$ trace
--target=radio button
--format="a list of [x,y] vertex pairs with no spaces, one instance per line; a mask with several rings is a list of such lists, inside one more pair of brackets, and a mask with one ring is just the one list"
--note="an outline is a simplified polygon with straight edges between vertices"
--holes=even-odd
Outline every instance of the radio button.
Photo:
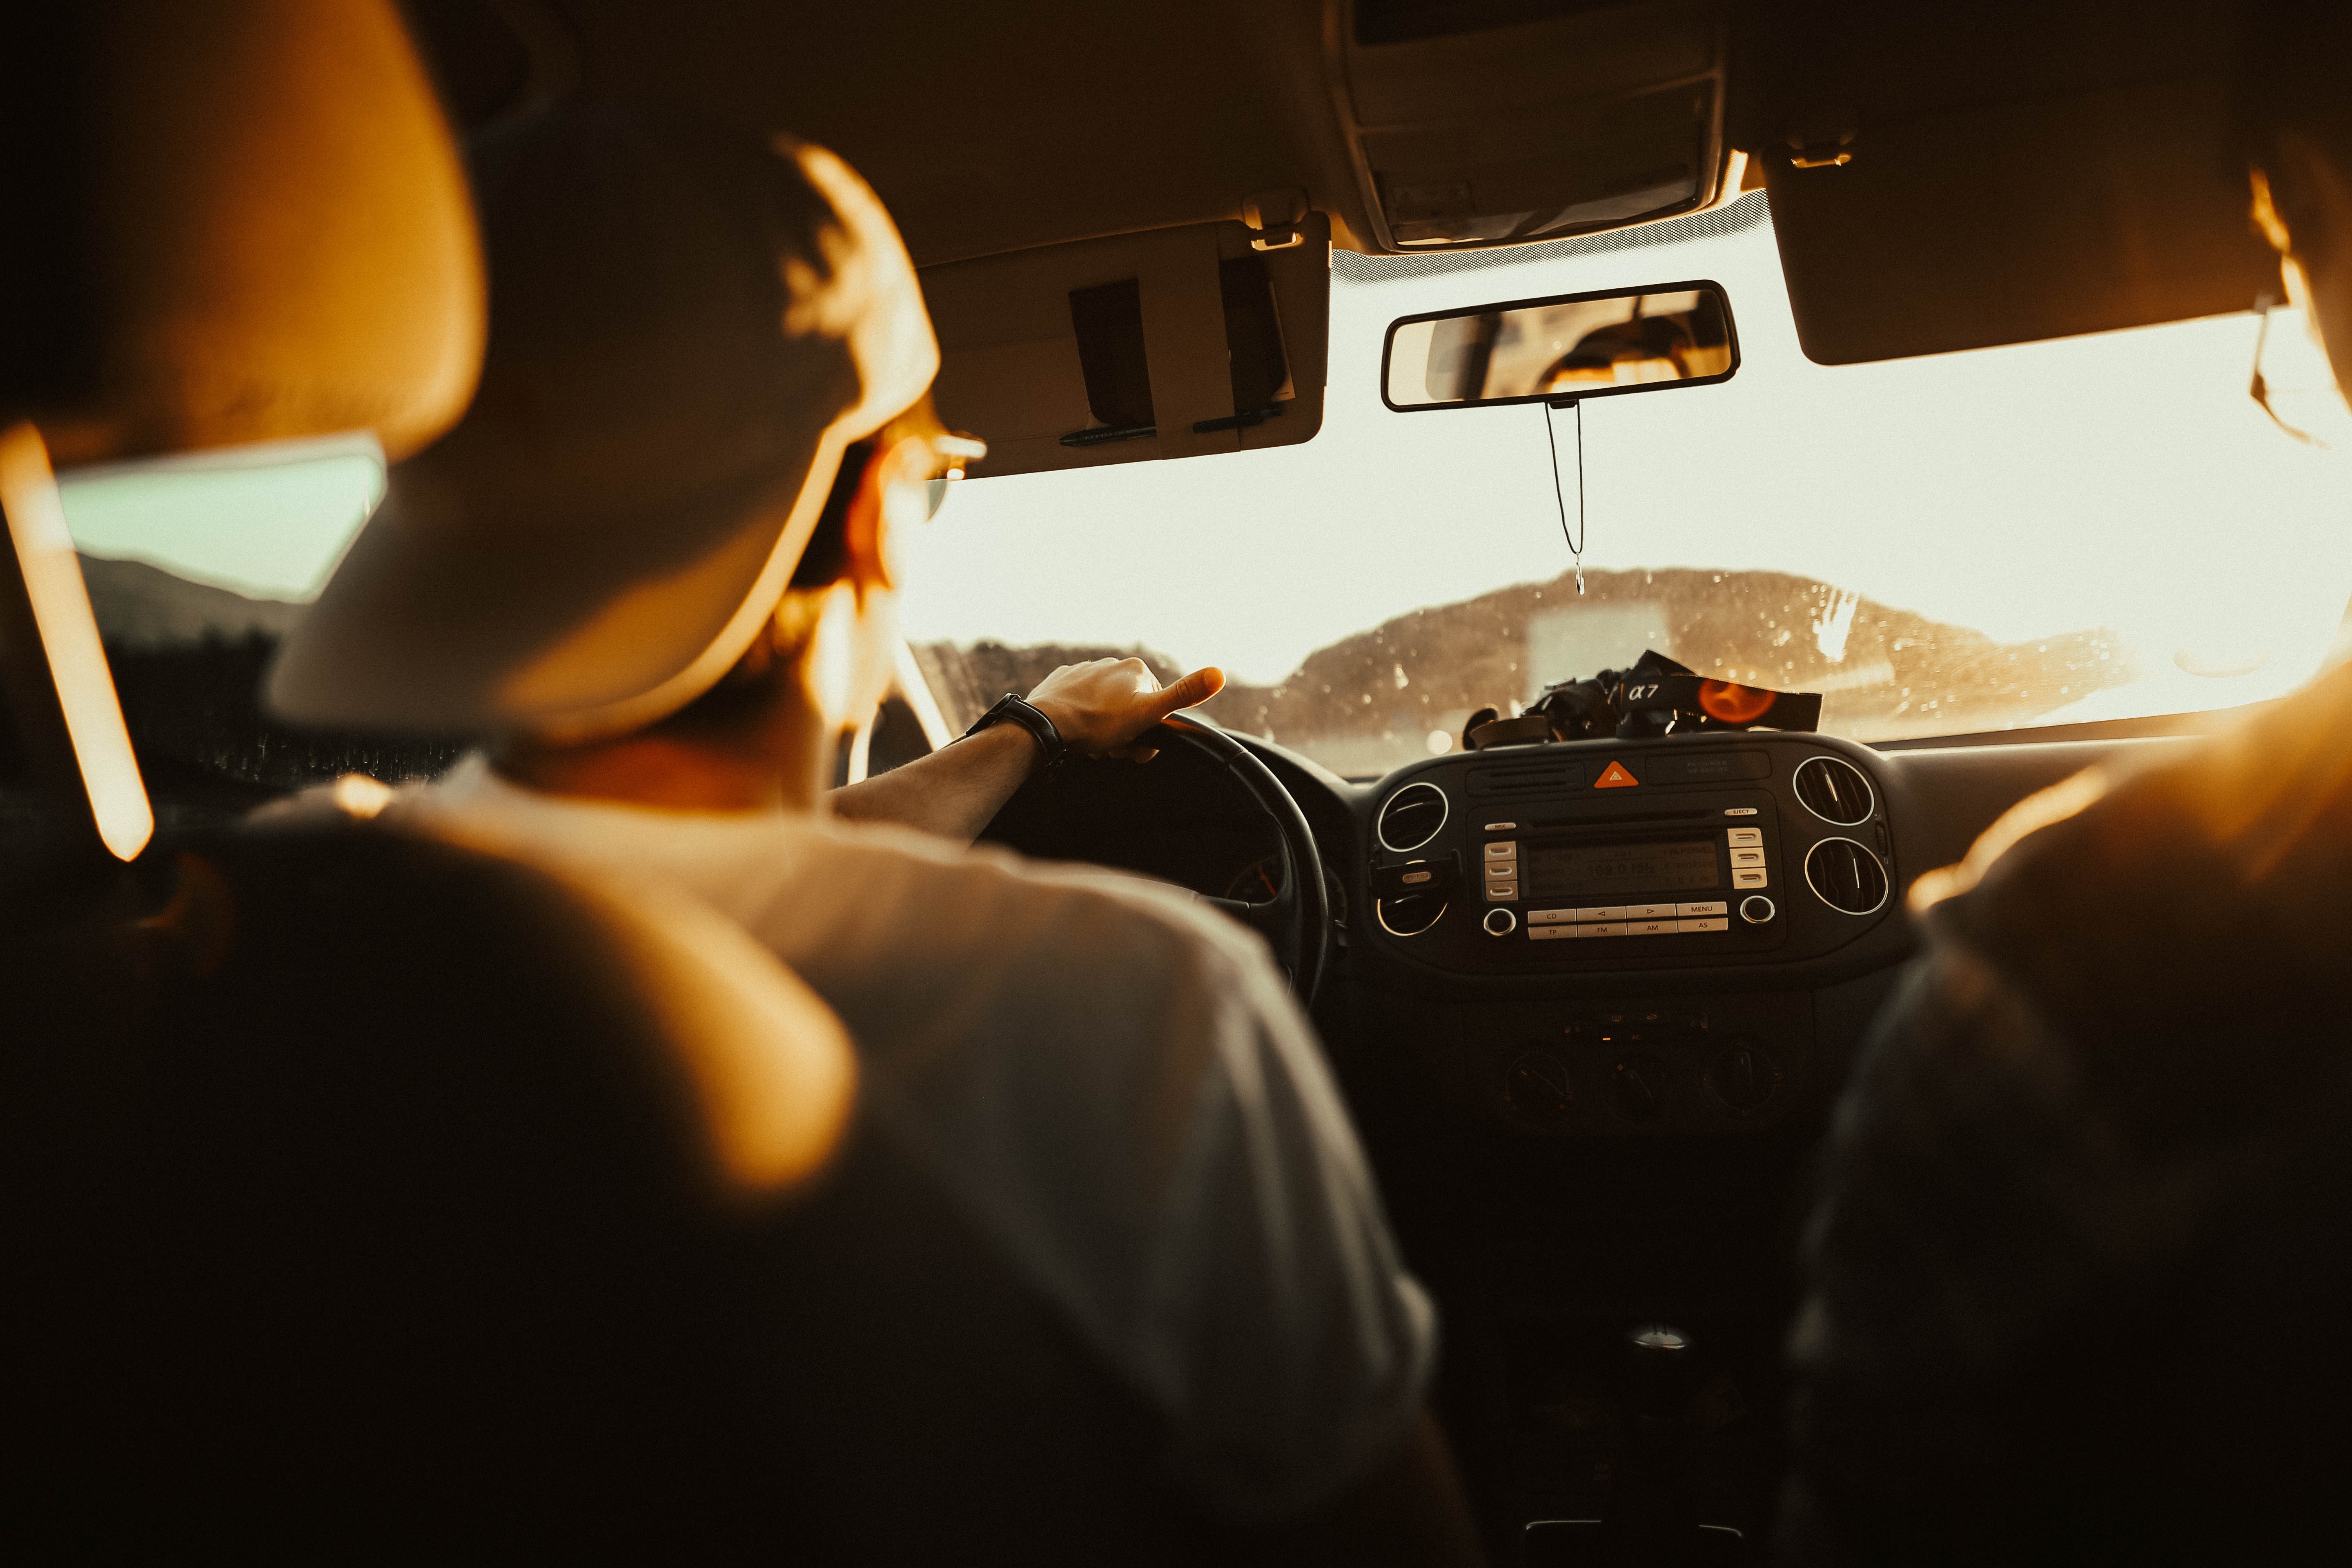
[[1733,848],[1730,852],[1732,865],[1736,868],[1742,867],[1763,867],[1766,863],[1765,851],[1760,848]]
[[1723,815],[1737,817],[1755,816],[1759,815],[1759,808],[1750,806],[1726,808]]
[[1514,822],[1497,822],[1485,825],[1483,829],[1487,832],[1504,832],[1516,830],[1517,825]]
[[1624,906],[1598,906],[1579,908],[1576,912],[1577,920],[1586,921],[1622,921],[1629,917],[1629,909]]
[[1759,889],[1768,885],[1768,875],[1766,869],[1735,869],[1732,874],[1734,889]]
[[1518,894],[1517,884],[1514,881],[1505,882],[1489,882],[1486,887],[1486,896],[1488,902],[1505,902],[1517,900]]
[[1519,873],[1517,859],[1488,861],[1485,868],[1485,876],[1491,880],[1515,880]]
[[1581,928],[1569,925],[1531,925],[1527,929],[1529,939],[1534,941],[1564,940],[1579,934]]
[[1740,827],[1727,829],[1727,839],[1733,847],[1759,847],[1762,841],[1760,828],[1751,827]]
[[1677,925],[1679,931],[1685,933],[1727,931],[1728,926],[1727,918],[1689,918],[1678,920]]
[[1665,919],[1636,920],[1629,922],[1626,929],[1626,934],[1637,936],[1646,935],[1676,934],[1678,923],[1675,919]]
[[1564,928],[1573,938],[1595,938],[1624,936],[1628,929],[1623,921],[1615,922],[1571,925]]
[[1627,910],[1628,918],[1632,920],[1643,921],[1675,918],[1677,910],[1673,903],[1649,903],[1629,906]]
[[1677,916],[1688,918],[1696,917],[1727,916],[1729,912],[1727,901],[1717,900],[1681,903],[1675,907]]
[[1484,847],[1484,857],[1489,860],[1509,858],[1515,856],[1517,847],[1516,841],[1510,840],[1488,841]]
[[1564,924],[1575,921],[1577,911],[1571,909],[1554,909],[1531,910],[1528,917],[1530,924]]

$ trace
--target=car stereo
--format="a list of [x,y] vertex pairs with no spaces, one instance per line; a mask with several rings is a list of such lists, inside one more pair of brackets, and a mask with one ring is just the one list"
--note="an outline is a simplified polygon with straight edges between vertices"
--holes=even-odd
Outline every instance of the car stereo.
[[1880,925],[1895,908],[1891,837],[1874,758],[1861,748],[1819,735],[1768,732],[1730,737],[1571,742],[1444,755],[1399,770],[1365,801],[1370,939],[1402,957],[1454,973],[1544,975],[1793,963],[1824,956]]
[[1770,944],[1768,933],[1779,912],[1771,801],[1759,791],[1677,799],[1672,811],[1633,811],[1607,797],[1528,802],[1507,816],[1472,824],[1465,832],[1476,855],[1477,879],[1465,890],[1480,913],[1476,928],[1487,941],[1515,943],[1591,942],[1627,946],[1626,956],[1660,957],[1690,942],[1689,951],[1748,950]]

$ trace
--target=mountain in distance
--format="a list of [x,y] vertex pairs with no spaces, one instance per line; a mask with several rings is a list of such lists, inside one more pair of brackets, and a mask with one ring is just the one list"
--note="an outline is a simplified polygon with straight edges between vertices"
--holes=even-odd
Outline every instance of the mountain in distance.
[[273,639],[282,637],[299,620],[307,606],[282,600],[251,597],[226,589],[191,581],[142,561],[81,555],[80,565],[102,637],[109,645],[144,649],[200,643],[208,638],[236,643],[256,633]]
[[[2126,647],[2116,633],[2095,628],[2010,645],[1794,574],[1677,569],[1586,573],[1586,592],[1579,595],[1573,574],[1410,612],[1312,652],[1290,676],[1269,686],[1233,683],[1203,710],[1226,726],[1278,740],[1347,774],[1378,773],[1440,748],[1476,709],[1528,702],[1549,684],[1626,667],[1650,647],[1709,676],[1783,689],[1822,692],[1824,731],[1877,739],[2018,727],[2132,677]],[[1142,657],[1163,681],[1181,672],[1177,663],[1152,650],[982,643],[964,649],[940,643],[918,650],[947,711],[965,722],[1007,689],[1025,691],[1058,664],[1125,653]]]
[[[1473,710],[1529,701],[1547,685],[1627,666],[1650,647],[1717,679],[1824,694],[1823,730],[1874,739],[2019,727],[2132,678],[2127,650],[2116,634],[2095,628],[2010,645],[1794,574],[1677,569],[1588,573],[1582,595],[1572,574],[1406,613],[1314,651],[1286,679],[1266,686],[1234,681],[1203,710],[1222,724],[1276,739],[1346,774],[1375,774],[1453,744]],[[141,561],[82,557],[83,572],[135,733],[145,747],[178,754],[217,773],[280,788],[352,768],[392,779],[429,774],[458,752],[454,738],[338,737],[287,730],[260,714],[254,691],[270,654],[307,607],[195,583]],[[1060,665],[1105,657],[1139,656],[1164,682],[1185,668],[1153,649],[983,642],[918,646],[915,655],[950,723],[960,729],[1007,690],[1026,692]]]

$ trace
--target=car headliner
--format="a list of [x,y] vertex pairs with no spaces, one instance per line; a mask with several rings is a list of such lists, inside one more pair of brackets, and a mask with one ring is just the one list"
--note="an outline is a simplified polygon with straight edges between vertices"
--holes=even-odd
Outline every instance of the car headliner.
[[[1536,28],[1606,23],[1610,47],[1638,48],[1644,32],[1712,18],[1727,66],[1726,144],[1752,155],[1750,183],[1769,186],[1806,350],[1817,361],[1844,363],[2055,336],[2245,309],[2273,273],[2244,219],[2244,184],[2231,165],[2225,84],[2236,7],[2223,0],[1926,5],[1916,0],[1385,0],[1432,28],[1464,69]],[[1348,130],[1349,26],[1373,0],[1202,0],[1145,6],[1038,0],[982,9],[921,0],[786,5],[766,0],[412,0],[410,7],[462,118],[479,124],[538,93],[580,88],[679,96],[763,130],[787,129],[834,147],[865,173],[898,217],[919,266],[1238,216],[1250,193],[1293,185],[1330,217],[1337,247],[1381,250],[1366,204],[1371,178]],[[1851,168],[1803,169],[1793,161],[1816,141],[1851,151]]]

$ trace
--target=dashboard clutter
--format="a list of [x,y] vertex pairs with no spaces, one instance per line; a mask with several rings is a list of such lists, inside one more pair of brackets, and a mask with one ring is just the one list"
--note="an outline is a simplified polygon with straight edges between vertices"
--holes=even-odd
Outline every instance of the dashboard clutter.
[[1518,716],[1504,717],[1493,707],[1479,710],[1465,723],[1464,750],[1479,752],[1492,747],[1614,737],[1627,739],[1759,728],[1796,731],[1818,730],[1822,700],[1819,693],[1790,693],[1706,678],[1652,649],[1626,669],[1551,685]]

